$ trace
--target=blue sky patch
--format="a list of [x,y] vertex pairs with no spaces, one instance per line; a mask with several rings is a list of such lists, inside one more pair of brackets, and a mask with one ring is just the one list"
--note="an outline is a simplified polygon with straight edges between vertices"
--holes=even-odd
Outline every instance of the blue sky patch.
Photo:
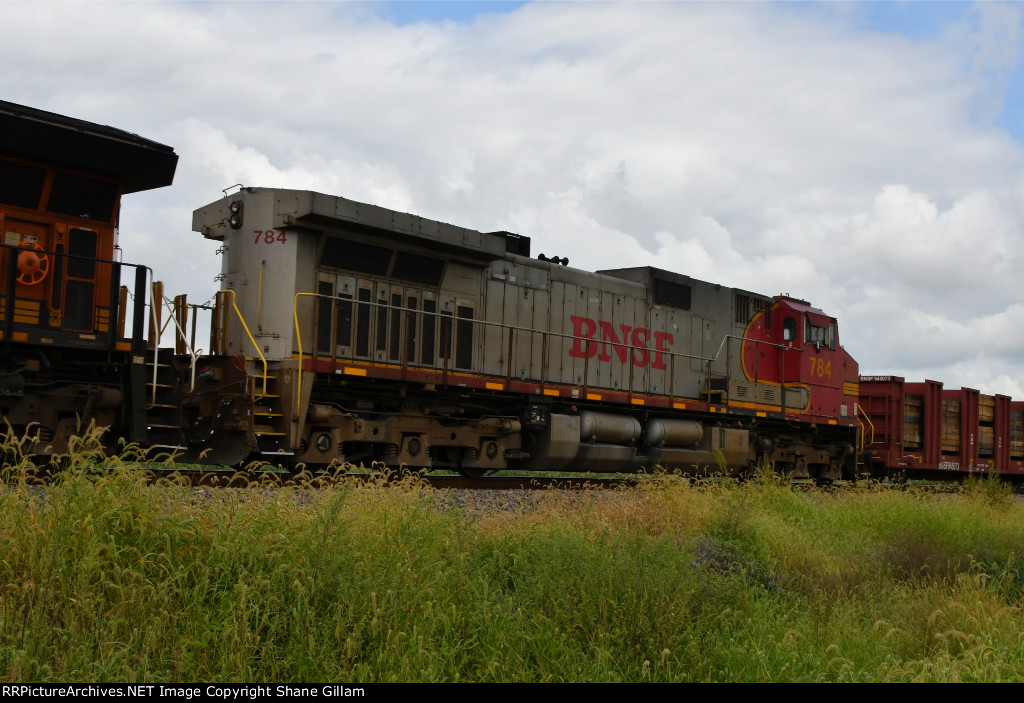
[[381,18],[400,26],[422,22],[436,22],[453,21],[459,23],[472,23],[480,15],[512,12],[527,3],[522,1],[500,0],[489,1],[485,0],[444,1],[438,0],[395,0],[390,2],[372,3],[368,6]]

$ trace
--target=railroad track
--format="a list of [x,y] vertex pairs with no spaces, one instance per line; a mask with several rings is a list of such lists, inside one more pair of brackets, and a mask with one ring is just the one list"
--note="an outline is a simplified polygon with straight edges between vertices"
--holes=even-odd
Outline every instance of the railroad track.
[[[425,487],[440,489],[505,490],[538,490],[542,489],[581,490],[605,490],[621,488],[634,488],[642,484],[662,480],[663,477],[642,474],[627,477],[561,476],[526,475],[473,477],[385,471],[337,473],[293,473],[269,470],[186,470],[151,466],[141,469],[151,482],[171,481],[197,486],[220,488],[242,488],[256,485],[269,486],[286,486],[321,487],[346,481],[378,484],[382,486],[403,484],[413,479]],[[912,489],[938,493],[958,492],[962,484],[955,482],[913,482],[904,484],[887,482],[872,484],[878,488],[896,490]],[[837,481],[823,485],[809,479],[793,479],[788,484],[792,490],[801,491],[820,489],[839,491],[856,486],[863,486],[866,482]],[[41,467],[28,478],[33,483],[49,483],[57,473],[47,468]],[[690,481],[711,484],[719,479],[689,477]],[[1012,489],[1015,494],[1024,496],[1024,485],[1018,484]]]
[[553,488],[567,490],[630,488],[652,479],[648,477],[580,477],[518,476],[472,477],[446,475],[383,473],[345,473],[325,474],[230,471],[189,472],[161,470],[148,470],[154,480],[179,480],[190,484],[214,487],[242,487],[258,484],[301,485],[317,486],[346,481],[376,483],[386,486],[414,479],[427,487],[442,489],[518,490]]

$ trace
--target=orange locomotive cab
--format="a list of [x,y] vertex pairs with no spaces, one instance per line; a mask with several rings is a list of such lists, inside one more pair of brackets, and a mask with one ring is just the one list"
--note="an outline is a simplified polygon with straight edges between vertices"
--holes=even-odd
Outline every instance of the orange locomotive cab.
[[115,231],[121,194],[170,184],[177,158],[172,149],[120,130],[0,101],[0,293],[0,337],[3,341],[115,349],[117,338],[118,294],[122,265],[115,261]]
[[16,160],[0,155],[0,230],[3,234],[3,249],[0,261],[0,281],[3,285],[5,307],[10,300],[13,313],[8,324],[11,340],[39,343],[45,338],[57,343],[97,344],[103,346],[112,339],[117,283],[114,279],[114,223],[121,187],[116,181],[69,172],[47,165]]

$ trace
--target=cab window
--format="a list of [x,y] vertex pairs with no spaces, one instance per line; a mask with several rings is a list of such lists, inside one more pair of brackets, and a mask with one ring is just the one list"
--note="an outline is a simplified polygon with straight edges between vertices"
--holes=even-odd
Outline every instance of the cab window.
[[835,349],[835,328],[834,324],[823,326],[814,325],[808,317],[805,322],[805,343],[812,344],[817,348],[825,347],[831,349]]
[[786,317],[783,322],[783,341],[793,341],[796,337],[797,324],[795,318],[791,317]]

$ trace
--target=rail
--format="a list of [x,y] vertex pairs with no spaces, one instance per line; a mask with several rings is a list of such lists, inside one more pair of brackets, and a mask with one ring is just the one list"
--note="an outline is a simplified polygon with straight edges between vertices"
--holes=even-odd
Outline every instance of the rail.
[[[566,380],[549,377],[550,365],[549,352],[552,340],[559,339],[580,347],[583,370],[572,385],[579,387],[584,395],[590,390],[626,392],[628,401],[632,403],[634,393],[650,393],[652,371],[665,371],[667,393],[655,393],[668,396],[670,404],[678,398],[676,391],[678,376],[676,372],[677,360],[700,362],[704,367],[704,389],[710,396],[712,389],[713,366],[726,354],[726,368],[722,369],[723,377],[727,372],[732,345],[728,345],[729,340],[754,344],[755,355],[754,383],[760,383],[760,355],[756,353],[762,346],[800,353],[802,349],[731,334],[725,334],[714,356],[710,357],[593,338],[490,321],[454,317],[450,311],[432,311],[390,304],[315,293],[299,292],[293,298],[293,319],[298,349],[298,374],[296,402],[296,413],[301,410],[303,360],[307,357],[303,347],[299,310],[300,298],[312,298],[330,303],[325,324],[319,306],[315,306],[310,317],[311,336],[314,340],[309,356],[316,356],[321,352],[317,337],[325,332],[329,342],[331,360],[373,361],[367,340],[367,355],[350,353],[338,356],[334,335],[339,303],[351,306],[351,320],[355,320],[360,306],[402,316],[399,338],[390,340],[401,349],[401,358],[395,360],[393,348],[389,356],[392,361],[400,361],[403,372],[411,367],[441,371],[446,382],[457,343],[456,335],[458,323],[471,323],[475,330],[498,330],[506,337],[500,347],[506,351],[503,376],[508,381],[517,376],[544,385],[566,385]],[[438,339],[440,366],[409,364],[409,325],[415,324],[418,315],[433,319],[441,334]],[[614,352],[629,369],[625,388],[594,385],[591,380],[590,358],[596,354],[592,344],[623,350]],[[541,335],[540,377],[528,379],[513,371],[516,365],[516,335]],[[636,358],[662,357],[662,367],[647,366],[641,378],[643,388],[635,388]],[[779,385],[781,390],[780,407],[784,412],[786,403],[785,358],[786,354],[782,354]],[[353,325],[348,344],[341,346],[354,347],[352,340],[357,334]],[[365,324],[372,328],[373,322],[367,317]],[[534,353],[532,344],[528,356],[532,357]],[[496,378],[499,374],[487,373]]]

